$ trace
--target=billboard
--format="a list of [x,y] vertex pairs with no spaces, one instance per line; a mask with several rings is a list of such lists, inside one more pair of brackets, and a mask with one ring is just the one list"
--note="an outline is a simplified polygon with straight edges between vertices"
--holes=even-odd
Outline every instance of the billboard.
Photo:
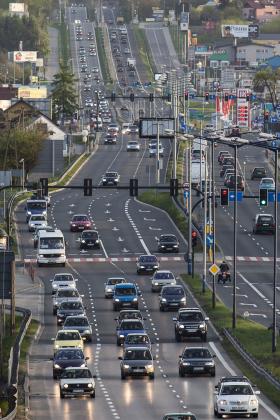
[[231,25],[222,25],[221,27],[222,33],[222,37],[226,37],[243,38],[248,38],[249,31],[248,26],[249,25],[235,25],[229,24]]
[[259,34],[259,26],[254,24],[251,24],[248,26],[249,38],[258,38]]
[[14,51],[13,54],[13,61],[17,63],[26,62],[36,62],[37,60],[37,51]]
[[237,90],[237,125],[242,128],[249,128],[250,126],[250,102],[247,101],[247,95],[251,92],[247,89],[241,88]]
[[180,18],[180,27],[181,31],[188,31],[189,27],[189,13],[187,12],[182,12]]
[[9,3],[9,12],[18,13],[24,13],[25,11],[25,4],[23,3]]
[[173,136],[170,134],[171,130],[174,134],[175,126],[175,122],[174,118],[143,118],[145,119],[140,119],[140,124],[139,137],[142,138],[157,138],[158,133],[160,138],[169,138]]
[[18,89],[18,98],[23,98],[40,99],[47,98],[47,87],[45,86],[34,87],[28,86],[20,86]]

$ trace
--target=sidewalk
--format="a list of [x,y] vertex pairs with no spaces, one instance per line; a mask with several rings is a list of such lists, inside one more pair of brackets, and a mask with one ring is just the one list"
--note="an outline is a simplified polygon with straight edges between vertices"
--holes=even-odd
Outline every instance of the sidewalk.
[[59,55],[58,36],[58,31],[56,28],[48,26],[48,30],[50,49],[50,53],[48,57],[46,66],[45,75],[46,80],[51,81],[53,80],[53,76],[58,73],[59,69]]

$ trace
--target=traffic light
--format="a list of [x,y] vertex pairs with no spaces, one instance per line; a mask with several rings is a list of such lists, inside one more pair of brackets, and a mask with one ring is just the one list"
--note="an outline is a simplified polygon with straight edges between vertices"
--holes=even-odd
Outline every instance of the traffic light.
[[229,202],[229,189],[227,188],[221,188],[220,193],[221,205],[224,206],[228,206]]
[[227,95],[226,93],[224,98],[225,102],[228,102],[229,98],[228,93]]
[[115,92],[112,92],[111,95],[111,101],[114,102],[115,102],[116,98],[116,96]]
[[268,205],[268,190],[264,188],[261,188],[259,191],[259,204],[262,208],[263,207]]
[[187,90],[184,94],[184,98],[186,102],[188,99],[188,95],[189,97]]
[[209,93],[207,93],[209,92],[205,93],[205,101],[208,102],[209,100]]
[[150,93],[149,96],[149,101],[152,102],[154,101],[154,97],[153,93]]
[[178,179],[176,178],[171,178],[170,181],[170,195],[171,197],[175,197],[178,196]]
[[133,102],[134,102],[134,93],[131,93],[130,96],[130,101]]
[[90,178],[85,178],[84,181],[84,196],[92,196],[92,179]]
[[132,178],[134,179],[130,179],[130,180],[129,186],[130,196],[135,197],[139,196],[138,195],[138,179]]
[[41,189],[42,191],[42,196],[48,196],[48,178],[40,178]]
[[197,244],[197,233],[196,231],[192,231],[192,248],[194,248]]

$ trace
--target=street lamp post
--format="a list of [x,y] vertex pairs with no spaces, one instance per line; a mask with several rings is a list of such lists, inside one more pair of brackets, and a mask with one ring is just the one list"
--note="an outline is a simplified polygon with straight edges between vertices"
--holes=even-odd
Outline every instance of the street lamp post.
[[24,192],[25,178],[25,161],[23,157],[22,159],[18,162],[22,164],[22,189]]
[[277,263],[278,247],[277,243],[278,239],[278,186],[277,188],[278,180],[278,149],[276,149],[274,153],[275,153],[275,175],[274,173],[275,181],[275,189],[274,212],[275,225],[274,240],[274,253],[273,276],[273,311],[272,334],[272,353],[276,352],[277,344],[277,331],[276,316],[276,312],[277,308],[276,303],[277,269]]

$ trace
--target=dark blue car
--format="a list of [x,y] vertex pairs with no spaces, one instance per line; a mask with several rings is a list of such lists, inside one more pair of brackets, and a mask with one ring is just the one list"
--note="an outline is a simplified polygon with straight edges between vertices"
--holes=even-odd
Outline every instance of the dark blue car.
[[125,338],[128,334],[137,333],[146,333],[146,330],[143,321],[142,321],[138,319],[125,319],[123,320],[122,320],[119,326],[118,325],[116,329],[117,341],[117,345],[119,346],[124,342]]
[[138,309],[138,296],[140,293],[137,288],[135,284],[131,283],[120,283],[115,286],[113,298],[113,307],[115,311],[119,310],[121,308],[131,308]]

